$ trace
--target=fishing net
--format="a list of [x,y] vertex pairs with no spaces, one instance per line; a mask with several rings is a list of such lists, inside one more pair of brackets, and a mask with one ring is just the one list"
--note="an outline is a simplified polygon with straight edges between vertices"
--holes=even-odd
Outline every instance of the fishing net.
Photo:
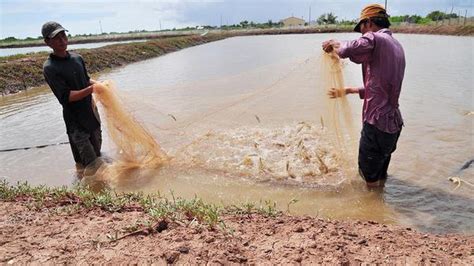
[[331,139],[337,148],[340,161],[347,174],[350,174],[349,170],[354,168],[355,163],[356,139],[356,132],[353,121],[353,115],[345,92],[345,88],[343,72],[343,62],[335,52],[329,53],[323,52],[321,56],[320,73],[321,78],[320,87],[324,93],[334,89],[336,98],[330,98],[329,95],[325,97],[325,110],[324,115],[321,119],[326,122]]
[[104,165],[100,168],[95,177],[110,183],[120,178],[131,178],[130,175],[140,175],[140,170],[147,169],[156,169],[164,165],[168,160],[167,156],[155,139],[143,125],[133,117],[117,95],[115,85],[110,81],[105,81],[94,85],[94,99],[99,102],[105,115],[108,135],[114,145],[115,153],[112,163]]
[[[151,178],[160,179],[158,172],[146,170],[159,169],[166,165],[167,174],[178,175],[195,168],[209,176],[219,175],[234,178],[244,178],[255,181],[311,187],[342,184],[349,174],[347,170],[352,168],[352,120],[349,105],[345,96],[335,99],[329,99],[326,92],[331,88],[343,89],[344,85],[341,62],[337,57],[324,54],[318,57],[304,59],[283,73],[272,72],[276,77],[263,86],[253,87],[247,80],[258,80],[258,76],[266,73],[245,74],[247,79],[238,76],[192,84],[180,87],[172,87],[173,92],[188,92],[199,87],[201,94],[216,87],[226,87],[228,91],[244,91],[234,96],[223,96],[214,104],[204,109],[194,110],[201,106],[199,96],[185,98],[182,102],[193,100],[193,104],[176,103],[174,111],[164,109],[160,104],[160,99],[152,94],[137,99],[133,94],[119,97],[112,82],[104,82],[95,86],[95,95],[105,116],[108,134],[115,147],[114,162],[99,173],[111,183],[143,178],[144,174]],[[125,108],[130,105],[135,107],[135,111],[144,115],[138,123]],[[212,101],[211,96],[217,93],[211,92],[208,97],[203,97],[202,102]],[[157,141],[165,147],[167,156]],[[143,125],[153,129],[148,132]],[[248,79],[249,74],[256,76]]]

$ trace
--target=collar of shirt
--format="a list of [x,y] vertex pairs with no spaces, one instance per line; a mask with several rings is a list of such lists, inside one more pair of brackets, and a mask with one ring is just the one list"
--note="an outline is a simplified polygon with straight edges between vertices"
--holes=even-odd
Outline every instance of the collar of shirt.
[[61,57],[57,56],[52,53],[50,54],[50,58],[54,60],[66,60],[70,59],[71,56],[69,52],[67,51],[66,50],[67,55],[66,53],[66,57]]
[[386,28],[382,28],[384,29],[380,29],[380,30],[376,32],[379,33],[385,33],[391,35],[392,35],[392,34],[391,30],[390,30]]

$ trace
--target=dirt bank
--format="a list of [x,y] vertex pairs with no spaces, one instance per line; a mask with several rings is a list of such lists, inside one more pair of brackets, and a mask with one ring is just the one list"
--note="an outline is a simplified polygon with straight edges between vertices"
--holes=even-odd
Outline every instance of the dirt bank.
[[[74,37],[70,37],[68,42],[71,46],[71,44],[97,43],[104,42],[116,42],[136,40],[143,40],[160,39],[174,37],[179,37],[188,36],[194,34],[175,32],[177,33],[169,32],[163,34],[151,32],[149,33],[141,33],[119,34],[109,34],[88,36]],[[14,43],[4,44],[0,44],[0,48],[14,48],[31,47],[46,46],[43,39],[37,39],[39,40],[23,41],[17,41]]]
[[419,264],[423,263],[472,265],[474,261],[474,236],[422,234],[412,229],[366,221],[334,221],[305,216],[292,216],[277,212],[268,205],[261,207],[245,205],[217,209],[198,200],[184,200],[178,199],[153,201],[149,198],[137,195],[129,195],[111,198],[109,194],[91,194],[85,190],[73,192],[63,189],[50,190],[19,187],[9,188],[3,183],[0,189],[0,262],[20,264],[33,263],[92,263],[96,264],[111,263],[173,263],[186,264],[209,263],[274,263],[278,264],[303,263],[358,264],[362,263],[405,264]]
[[[104,70],[147,59],[185,48],[197,45],[222,39],[226,37],[225,35],[210,35],[202,36],[192,35],[194,36],[177,37],[173,37],[145,42],[120,44],[107,46],[94,49],[81,49],[76,51],[83,56],[90,74],[94,74]],[[47,51],[30,55],[24,55],[5,57],[0,60],[0,90],[2,94],[8,94],[17,92],[28,88],[42,85],[45,83],[42,71],[42,66],[48,55]]]
[[461,26],[455,25],[441,25],[435,26],[417,25],[397,26],[393,27],[393,31],[397,33],[421,34],[442,35],[465,36],[474,36],[474,24],[470,24]]
[[[290,34],[313,33],[345,32],[352,31],[353,26],[335,26],[325,26],[297,28],[279,28],[257,29],[247,29],[225,30],[210,30],[182,31],[158,33],[154,32],[146,32],[126,34],[114,34],[98,35],[83,37],[71,37],[69,40],[69,44],[97,43],[98,42],[114,42],[136,40],[154,40],[173,37],[182,37],[202,34],[206,32],[211,34],[228,35],[226,36],[251,35],[276,34]],[[40,40],[28,41],[19,41],[9,44],[0,44],[0,48],[17,48],[24,47],[45,46],[44,42],[41,38]]]

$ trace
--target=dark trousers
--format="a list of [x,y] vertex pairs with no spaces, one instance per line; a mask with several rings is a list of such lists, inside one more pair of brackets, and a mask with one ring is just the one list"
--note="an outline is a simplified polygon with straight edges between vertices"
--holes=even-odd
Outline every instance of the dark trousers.
[[85,167],[94,161],[98,157],[102,154],[100,153],[102,143],[101,130],[99,126],[99,128],[89,133],[83,129],[79,128],[74,129],[71,133],[68,133],[68,137],[75,162],[81,166]]
[[361,133],[359,148],[359,158],[358,156],[359,173],[366,182],[375,182],[379,180],[383,180],[387,178],[387,172],[392,154],[396,149],[397,142],[401,131],[392,134],[381,131],[371,124],[364,123]]

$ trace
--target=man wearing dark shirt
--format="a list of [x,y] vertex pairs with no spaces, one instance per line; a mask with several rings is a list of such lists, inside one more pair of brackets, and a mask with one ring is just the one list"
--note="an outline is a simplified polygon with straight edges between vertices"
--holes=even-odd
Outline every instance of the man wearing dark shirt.
[[[369,187],[383,186],[387,176],[387,171],[391,158],[391,154],[395,151],[397,142],[403,125],[403,121],[398,102],[405,70],[405,58],[404,51],[400,43],[393,37],[392,32],[388,29],[390,25],[386,11],[383,7],[377,4],[367,5],[362,11],[360,19],[354,30],[363,34],[361,37],[353,41],[341,42],[334,40],[330,40],[323,43],[323,49],[327,52],[335,51],[340,58],[349,58],[353,63],[362,64],[364,86],[357,88],[345,88],[345,94],[357,93],[364,100],[362,116],[363,116],[363,126],[359,149],[359,171]],[[331,97],[337,97],[342,94],[333,89],[329,93]]]
[[68,38],[65,33],[66,30],[58,22],[46,22],[42,28],[42,33],[45,43],[54,50],[53,51],[43,65],[44,76],[46,81],[63,108],[63,115],[71,148],[77,169],[80,171],[87,166],[97,162],[100,153],[102,140],[101,135],[100,119],[94,102],[91,95],[93,91],[93,85],[95,81],[89,78],[83,59],[80,55],[67,51]]

